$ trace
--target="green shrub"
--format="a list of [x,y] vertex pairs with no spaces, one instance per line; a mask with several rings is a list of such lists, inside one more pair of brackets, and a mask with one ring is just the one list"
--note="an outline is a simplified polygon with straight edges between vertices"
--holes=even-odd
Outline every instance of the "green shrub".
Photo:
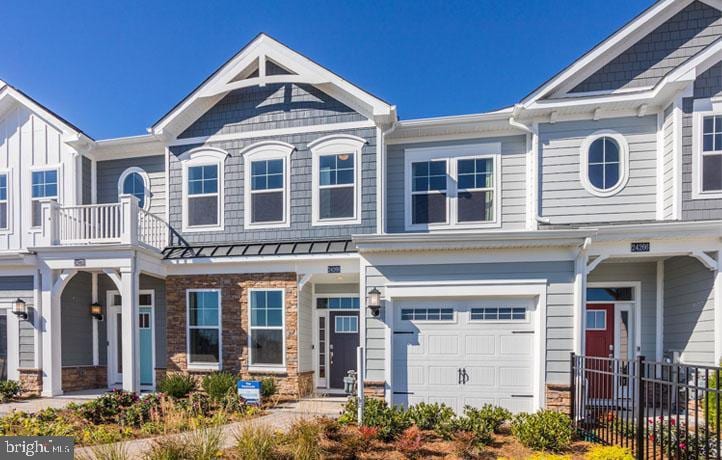
[[433,403],[433,404],[422,403],[409,407],[408,412],[410,418],[421,430],[437,430],[441,427],[449,423],[454,418],[454,410],[444,404]]
[[81,416],[93,424],[110,423],[118,423],[119,415],[126,410],[139,401],[139,397],[135,394],[118,390],[114,391],[107,393],[92,401],[83,404],[79,406],[79,412]]
[[545,450],[557,452],[567,449],[571,444],[573,433],[573,429],[571,419],[565,414],[553,411],[546,410],[542,410],[533,414],[520,414],[515,417],[512,424],[512,433],[524,446],[536,450]]
[[316,460],[321,458],[323,452],[320,443],[320,439],[323,426],[315,421],[304,419],[298,419],[291,427],[286,437],[290,449],[295,460]]
[[[394,439],[402,432],[413,424],[413,421],[402,407],[397,406],[393,407],[389,407],[385,401],[366,397],[362,419],[362,425],[377,428],[379,439],[389,442]],[[356,422],[357,418],[357,414],[358,402],[356,398],[349,398],[345,406],[342,414],[339,418],[339,422],[345,424],[352,424]]]
[[173,437],[171,438],[163,438],[155,441],[151,450],[145,457],[148,460],[188,460],[192,458],[190,454],[190,445],[182,439]]
[[276,436],[268,427],[254,424],[249,424],[242,428],[236,435],[236,454],[241,459],[268,460],[276,458],[276,451],[278,444],[278,440]]
[[588,460],[634,460],[634,458],[628,449],[618,446],[595,446],[590,449],[585,458]]
[[60,413],[55,409],[48,408],[33,414],[17,411],[0,418],[0,435],[5,436],[76,436],[76,429],[72,424],[60,417]]
[[266,377],[261,380],[261,395],[263,399],[269,398],[275,395],[278,391],[276,381],[273,377]]
[[190,393],[196,389],[196,380],[190,375],[175,373],[177,374],[168,374],[159,382],[157,388],[159,392],[164,393],[175,398],[185,398]]
[[[706,417],[711,431],[716,431],[717,417],[718,405],[722,406],[722,401],[720,401],[717,393],[713,391],[708,391],[706,394],[706,400],[703,407],[707,407],[707,413]],[[708,388],[717,390],[722,389],[722,382],[718,382],[719,372],[714,372],[709,377],[707,386]]]
[[214,372],[203,377],[202,386],[204,390],[208,395],[212,401],[219,402],[223,400],[230,390],[235,390],[237,381],[236,376],[228,372],[223,371],[221,372]]
[[189,458],[196,460],[213,460],[221,458],[221,430],[217,428],[207,428],[195,432],[187,436],[185,440],[188,444]]
[[14,380],[5,380],[0,382],[0,402],[5,403],[13,400],[17,398],[22,392],[22,388],[19,382]]
[[470,406],[465,406],[463,416],[453,418],[449,424],[445,424],[440,427],[439,434],[446,438],[452,437],[455,432],[466,432],[473,435],[473,442],[478,446],[488,445],[492,441],[494,431],[498,422],[496,418],[491,416],[489,411],[484,412],[480,409],[477,409]]
[[506,422],[511,420],[512,416],[511,412],[504,408],[498,406],[494,406],[490,404],[485,404],[479,409],[472,409],[468,406],[465,408],[474,411],[474,417],[477,417],[492,426],[494,432],[498,433],[502,425]]

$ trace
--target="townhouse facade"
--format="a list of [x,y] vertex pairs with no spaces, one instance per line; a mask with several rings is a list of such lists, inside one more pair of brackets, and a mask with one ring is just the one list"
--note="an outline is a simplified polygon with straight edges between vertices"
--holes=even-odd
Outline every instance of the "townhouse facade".
[[290,398],[342,390],[345,373],[356,368],[356,347],[363,346],[365,389],[395,405],[442,401],[456,409],[490,402],[517,411],[568,406],[570,353],[716,365],[722,357],[722,8],[718,0],[661,0],[513,106],[488,113],[401,121],[393,105],[356,86],[265,34],[260,34],[140,136],[97,141],[8,83],[0,83],[0,350],[5,378],[21,380],[27,391],[49,396],[96,387],[151,391],[167,372],[206,373],[225,369],[246,378],[275,377]]

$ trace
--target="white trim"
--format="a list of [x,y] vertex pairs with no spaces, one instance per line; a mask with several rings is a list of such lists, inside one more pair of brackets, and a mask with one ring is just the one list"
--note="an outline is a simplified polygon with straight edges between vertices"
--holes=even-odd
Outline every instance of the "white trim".
[[142,168],[133,166],[124,170],[119,177],[118,182],[118,197],[127,194],[123,189],[124,183],[127,177],[132,174],[135,173],[139,175],[143,181],[144,189],[144,206],[141,208],[147,211],[150,207],[151,196],[150,187],[150,180],[148,174]]
[[[625,187],[629,179],[629,146],[624,136],[620,132],[605,129],[596,131],[587,137],[582,143],[580,150],[580,180],[584,188],[593,195],[599,197],[609,197],[617,194]],[[610,138],[616,142],[619,148],[619,179],[615,185],[607,189],[599,189],[590,182],[588,170],[589,168],[589,150],[593,142],[604,137]]]
[[[634,312],[633,313],[632,335],[634,343],[634,356],[639,356],[641,353],[641,334],[642,314],[641,310],[642,302],[642,283],[639,281],[620,281],[616,282],[612,281],[610,282],[587,282],[586,288],[596,288],[613,287],[632,288],[633,295],[631,301],[591,301],[587,300],[584,309],[589,304],[628,304],[633,305]],[[586,336],[586,320],[584,323],[583,336]],[[582,354],[586,354],[586,345],[582,350]]]
[[[312,154],[312,226],[342,225],[357,225],[361,223],[362,207],[362,163],[363,147],[368,141],[359,137],[346,134],[324,136],[307,144]],[[320,219],[320,185],[319,156],[325,156],[340,155],[343,154],[354,154],[354,215],[348,218]],[[337,187],[335,185],[323,187]],[[348,187],[347,183],[342,187]]]
[[[199,147],[183,154],[178,157],[182,164],[182,232],[199,232],[220,231],[224,231],[224,199],[225,195],[224,190],[224,182],[225,160],[229,155],[226,151],[220,149],[207,147]],[[218,167],[217,176],[217,192],[213,194],[195,196],[217,196],[217,201],[218,222],[214,225],[208,225],[190,226],[188,223],[188,169],[191,167],[204,166],[214,165]]]
[[[30,206],[28,210],[27,219],[27,227],[30,232],[39,232],[42,228],[42,224],[37,226],[32,226],[32,219],[33,215],[32,208],[34,200],[42,202],[43,200],[54,199],[59,203],[63,203],[63,194],[64,190],[62,173],[63,167],[62,163],[32,166],[27,169],[27,175],[28,193]],[[32,193],[33,182],[32,181],[32,174],[35,172],[47,172],[51,171],[56,171],[56,196],[49,196],[33,198]]]
[[682,192],[683,188],[682,183],[682,176],[683,154],[682,150],[683,144],[683,112],[682,107],[683,101],[681,95],[675,97],[672,115],[673,119],[673,187],[674,194],[673,197],[673,218],[676,220],[681,220],[682,214]]
[[0,169],[0,175],[6,175],[6,199],[1,201],[0,203],[6,203],[6,225],[4,228],[0,227],[0,234],[10,234],[14,232],[13,220],[14,200],[11,199],[14,191],[13,186],[13,170],[9,168]]
[[[407,297],[427,297],[431,298],[444,297],[509,297],[516,298],[523,297],[536,298],[536,311],[534,322],[537,354],[534,359],[532,375],[536,376],[533,387],[534,397],[534,407],[539,408],[544,407],[544,384],[546,377],[546,320],[547,298],[547,279],[506,280],[485,280],[443,281],[431,280],[407,282],[391,282],[385,284],[385,297],[387,305],[387,330],[393,331],[393,321],[389,322],[389,317],[395,316],[395,309],[388,307],[389,300],[399,299]],[[390,353],[387,369],[388,375],[393,365],[393,353]],[[392,339],[388,336],[386,347],[393,347]]]
[[656,313],[655,317],[656,335],[656,340],[655,344],[656,350],[656,362],[662,362],[664,350],[664,285],[665,276],[664,275],[664,260],[659,260],[656,264]]
[[722,246],[719,246],[717,254],[717,261],[718,267],[714,274],[714,332],[715,330],[714,354],[715,360],[714,365],[718,365],[722,364]]
[[694,100],[694,104],[692,120],[692,188],[691,198],[696,200],[701,199],[718,199],[722,198],[722,190],[706,192],[702,190],[703,164],[701,160],[704,155],[709,155],[722,156],[722,149],[711,152],[703,152],[703,118],[713,116],[722,116],[722,101],[718,97],[706,99],[698,99]]
[[656,220],[664,220],[664,146],[664,108],[657,113],[657,130],[656,143],[657,141],[656,158]]
[[[185,323],[186,345],[187,368],[195,370],[221,370],[223,367],[223,354],[222,311],[222,294],[221,289],[213,288],[215,289],[186,289],[186,310]],[[216,328],[218,331],[218,363],[195,363],[191,361],[190,344],[190,320],[189,307],[190,293],[215,292],[218,296],[218,324]],[[213,329],[213,326],[193,326],[193,328],[200,329]]]
[[[248,370],[262,372],[268,371],[283,372],[286,370],[286,365],[287,361],[286,356],[286,334],[287,330],[286,321],[286,295],[285,288],[250,288],[247,290],[248,330],[247,344],[248,354]],[[280,328],[277,326],[252,326],[252,308],[251,304],[252,292],[267,292],[276,291],[281,292],[282,312],[282,324]],[[266,363],[252,364],[252,333],[254,329],[259,330],[281,330],[282,334],[282,364],[270,364]]]
[[[478,229],[485,228],[497,228],[501,226],[501,142],[488,142],[470,145],[435,147],[409,148],[404,150],[404,221],[406,230],[450,230],[468,228]],[[492,192],[493,202],[493,220],[489,221],[465,222],[458,222],[458,161],[464,159],[492,159],[493,185],[488,190]],[[442,223],[414,224],[412,213],[412,167],[413,163],[426,161],[446,161],[447,188],[443,191],[446,195],[446,221]]]
[[[287,228],[291,226],[290,206],[291,184],[291,155],[295,150],[295,146],[284,142],[274,141],[261,141],[243,149],[239,154],[243,156],[244,164],[244,229]],[[282,201],[283,205],[282,220],[277,222],[268,222],[252,223],[252,205],[251,200],[253,193],[261,193],[268,192],[268,190],[256,192],[252,191],[252,161],[283,160],[283,180],[282,189],[283,197]],[[279,190],[273,188],[273,193]]]
[[246,132],[219,134],[214,135],[175,139],[167,144],[169,147],[178,146],[214,143],[267,137],[271,138],[295,134],[303,134],[351,130],[355,129],[372,128],[376,126],[374,122],[367,120],[362,121],[346,122],[295,127],[270,129],[264,130],[255,130]]

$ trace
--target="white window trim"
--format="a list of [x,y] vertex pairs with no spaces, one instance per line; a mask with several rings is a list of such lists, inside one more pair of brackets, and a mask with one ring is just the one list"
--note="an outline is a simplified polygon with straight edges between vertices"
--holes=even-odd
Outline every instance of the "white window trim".
[[[607,311],[600,309],[590,309],[586,308],[585,311],[585,331],[607,331]],[[587,315],[593,311],[595,315],[599,313],[603,313],[604,327],[600,328],[596,327],[592,328],[588,327]],[[596,319],[595,322],[596,324]]]
[[149,177],[145,170],[139,167],[129,167],[121,173],[118,182],[118,197],[119,197],[125,194],[123,188],[124,182],[129,175],[135,173],[139,174],[143,181],[144,187],[144,194],[145,196],[143,209],[147,211],[150,207],[151,196],[150,189],[150,182]]
[[[335,315],[334,318],[334,334],[357,334],[359,331],[359,317],[355,315]],[[347,330],[339,331],[338,327],[338,319],[344,320],[343,319],[355,320],[355,330]]]
[[[205,370],[221,370],[223,366],[223,345],[222,322],[222,294],[220,289],[186,289],[186,347],[187,365],[188,369]],[[218,363],[194,363],[191,361],[190,338],[190,303],[190,294],[196,292],[216,292],[218,295],[218,322],[217,329],[219,333],[218,348],[219,356]],[[197,326],[193,329],[213,329],[209,326],[197,327]]]
[[[220,231],[224,231],[224,178],[225,160],[228,156],[227,152],[221,149],[206,147],[199,147],[183,154],[178,158],[182,163],[182,232],[199,232]],[[189,226],[188,221],[188,185],[187,181],[189,168],[199,166],[209,166],[215,164],[218,168],[218,201],[217,205],[218,209],[218,223],[215,225],[203,225]]]
[[722,198],[722,191],[712,191],[706,192],[702,191],[702,178],[703,172],[702,168],[703,144],[703,121],[704,117],[713,116],[722,116],[722,98],[717,97],[708,99],[695,99],[693,109],[692,138],[692,199],[718,199]]
[[[367,141],[357,136],[342,134],[321,137],[309,143],[308,147],[312,153],[312,226],[337,225],[357,225],[361,223],[362,177],[361,173],[362,159],[362,149]],[[319,157],[327,155],[339,155],[340,154],[349,153],[354,155],[354,214],[352,218],[320,219],[319,186]]]
[[[63,170],[61,162],[56,164],[41,165],[30,167],[27,174],[27,182],[29,188],[28,193],[30,200],[30,206],[29,211],[27,214],[27,227],[30,233],[37,233],[42,231],[42,222],[40,226],[32,226],[32,201],[40,201],[50,199],[54,199],[59,203],[63,203],[63,189],[62,185],[63,181],[63,176],[62,174]],[[57,176],[57,193],[55,197],[32,198],[32,173],[42,171],[50,171],[55,169]]]
[[[501,143],[496,142],[457,146],[413,148],[405,150],[404,181],[404,209],[405,229],[410,231],[419,230],[442,230],[465,229],[494,228],[501,227],[501,147]],[[412,217],[412,163],[433,160],[447,160],[447,214],[445,223],[413,224]],[[462,159],[491,159],[493,164],[493,185],[490,189],[493,193],[493,207],[494,219],[490,221],[464,222],[458,222],[458,211],[457,207],[458,197],[458,162]]]
[[[287,228],[291,226],[290,209],[291,181],[290,171],[291,155],[296,149],[293,145],[278,141],[264,141],[252,145],[241,151],[244,161],[244,229]],[[252,171],[251,165],[253,161],[274,160],[283,159],[283,217],[281,221],[275,222],[268,222],[252,223],[252,205],[251,198],[253,193],[251,181]]]
[[13,207],[14,201],[11,199],[13,190],[12,186],[13,184],[13,175],[11,169],[0,169],[0,175],[5,175],[7,179],[6,180],[7,193],[5,202],[6,204],[6,211],[7,215],[6,226],[5,228],[0,228],[0,234],[7,234],[13,232]]
[[[247,340],[248,356],[248,367],[249,371],[264,371],[269,370],[273,372],[278,372],[285,371],[286,367],[286,306],[285,289],[281,288],[250,288],[247,293],[248,317],[248,336]],[[251,304],[252,292],[260,291],[264,292],[271,291],[280,291],[282,303],[282,324],[280,329],[282,332],[282,364],[268,364],[264,363],[258,364],[252,364],[252,332],[254,329],[263,330],[279,330],[278,326],[252,326],[252,311]]]
[[[624,136],[619,132],[605,129],[596,131],[587,137],[582,143],[580,150],[580,181],[586,191],[595,196],[600,197],[610,197],[616,195],[627,185],[629,178],[629,146]],[[620,178],[614,186],[605,190],[597,188],[590,182],[588,172],[589,161],[588,152],[590,147],[593,142],[602,137],[608,137],[614,140],[619,146]]]

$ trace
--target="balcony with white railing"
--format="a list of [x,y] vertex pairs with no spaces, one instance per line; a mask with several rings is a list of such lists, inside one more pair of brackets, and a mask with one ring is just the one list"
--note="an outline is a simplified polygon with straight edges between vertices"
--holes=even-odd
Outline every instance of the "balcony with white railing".
[[118,244],[137,245],[161,251],[167,244],[169,231],[168,225],[161,218],[139,207],[137,198],[130,195],[122,195],[118,203],[63,206],[54,201],[43,201],[42,206],[42,232],[38,242],[41,247]]

